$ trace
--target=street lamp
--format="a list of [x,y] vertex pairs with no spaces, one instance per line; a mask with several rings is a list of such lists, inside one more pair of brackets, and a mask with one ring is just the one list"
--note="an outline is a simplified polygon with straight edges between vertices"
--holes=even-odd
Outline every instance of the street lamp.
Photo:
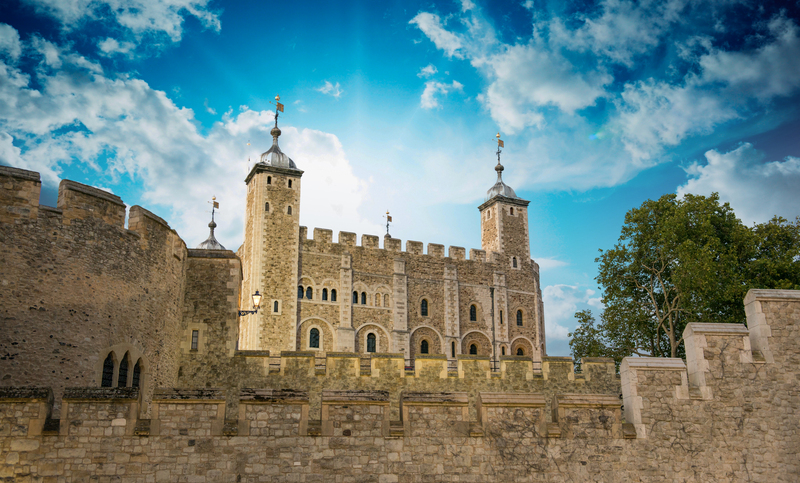
[[244,316],[249,314],[253,314],[257,313],[261,302],[262,296],[257,290],[252,296],[253,306],[253,310],[238,310],[239,316]]

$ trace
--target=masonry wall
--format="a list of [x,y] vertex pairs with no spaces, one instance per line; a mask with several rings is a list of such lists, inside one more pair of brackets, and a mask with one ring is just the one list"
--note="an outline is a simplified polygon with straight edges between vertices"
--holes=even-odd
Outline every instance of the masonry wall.
[[[135,418],[136,394],[73,389],[65,399],[71,410],[57,430],[43,430],[50,394],[40,389],[6,388],[0,392],[0,477],[16,481],[40,481],[60,477],[70,480],[127,481],[373,481],[377,482],[484,481],[613,482],[716,481],[793,482],[800,478],[797,450],[800,446],[800,389],[798,382],[800,323],[800,291],[751,291],[745,299],[749,328],[733,324],[690,324],[685,333],[688,359],[625,358],[622,367],[622,400],[613,392],[570,393],[577,383],[564,376],[565,387],[551,396],[525,391],[481,391],[474,395],[434,383],[434,374],[446,368],[442,360],[429,359],[425,368],[417,368],[416,378],[429,377],[432,391],[404,391],[397,402],[383,391],[330,390],[314,396],[302,389],[250,389],[239,391],[240,408],[233,419],[222,406],[226,404],[218,390],[160,390],[154,395],[151,419]],[[281,359],[281,375],[299,380],[299,374],[316,374],[312,355],[287,353]],[[327,378],[348,378],[352,356],[329,356]],[[374,358],[371,376],[381,370],[380,380],[401,369],[392,357]],[[480,363],[462,358],[459,371],[465,382],[483,372]],[[526,372],[526,362],[509,359],[503,372],[508,382]],[[548,381],[564,377],[548,370]],[[310,407],[316,398],[321,407],[316,414]],[[606,361],[588,362],[604,366]]]
[[68,386],[99,386],[103,360],[110,351],[115,354],[115,386],[120,359],[127,353],[130,358],[130,373],[137,361],[142,360],[142,383],[146,393],[152,392],[152,387],[175,385],[178,370],[180,327],[186,254],[185,244],[163,219],[136,205],[130,208],[128,229],[124,228],[125,206],[116,195],[66,180],[60,183],[57,208],[39,206],[40,181],[38,173],[7,167],[0,167],[0,316],[0,386],[37,385],[53,387],[55,395],[55,413],[59,415],[62,390]]

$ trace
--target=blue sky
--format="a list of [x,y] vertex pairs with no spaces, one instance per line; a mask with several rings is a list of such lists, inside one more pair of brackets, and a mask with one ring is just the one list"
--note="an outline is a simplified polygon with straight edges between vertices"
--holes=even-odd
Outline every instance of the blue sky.
[[234,251],[242,241],[247,164],[270,146],[271,100],[279,93],[286,107],[280,144],[304,171],[301,222],[306,226],[381,235],[383,212],[392,211],[394,237],[471,248],[480,246],[478,206],[495,179],[494,133],[501,132],[505,140],[504,179],[530,202],[531,253],[542,269],[549,355],[566,355],[575,310],[601,307],[595,282],[597,249],[613,247],[627,210],[666,193],[719,194],[745,223],[764,222],[776,214],[792,219],[800,214],[800,7],[799,3],[676,0],[395,2],[221,2],[205,0],[10,0],[0,4],[0,163],[42,172],[44,204],[54,204],[58,182],[65,177],[113,191],[129,205],[141,204],[166,219],[192,247],[207,237],[208,199],[215,194],[223,206],[217,219],[219,240]]

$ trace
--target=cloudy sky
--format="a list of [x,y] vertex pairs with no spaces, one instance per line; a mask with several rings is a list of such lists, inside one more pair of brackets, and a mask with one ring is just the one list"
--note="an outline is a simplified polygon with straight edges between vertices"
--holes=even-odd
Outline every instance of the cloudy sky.
[[306,226],[381,235],[383,212],[392,211],[394,237],[471,248],[480,246],[478,206],[495,179],[494,133],[503,133],[505,178],[520,196],[530,200],[531,253],[542,268],[549,354],[568,355],[567,337],[576,309],[601,307],[595,282],[597,250],[613,246],[627,210],[666,193],[721,194],[745,223],[764,222],[776,214],[793,219],[800,214],[800,7],[796,1],[670,0],[391,2],[225,2],[209,0],[5,0],[0,5],[0,164],[39,171],[44,181],[42,203],[55,205],[57,183],[64,177],[115,192],[129,205],[140,204],[166,219],[192,247],[207,237],[208,200],[214,194],[220,202],[218,239],[234,251],[242,242],[246,172],[258,155],[270,146],[271,100],[279,93],[284,104],[282,147],[304,171],[301,222]]

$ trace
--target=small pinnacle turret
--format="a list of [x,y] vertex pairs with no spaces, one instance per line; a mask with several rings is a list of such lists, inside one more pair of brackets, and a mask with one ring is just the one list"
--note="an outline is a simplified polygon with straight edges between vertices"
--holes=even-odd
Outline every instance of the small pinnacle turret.
[[500,161],[501,150],[504,146],[504,141],[500,139],[500,135],[499,132],[496,136],[498,145],[496,154],[498,161],[495,170],[497,173],[497,181],[487,192],[485,202],[497,196],[503,196],[509,198],[518,198],[513,189],[504,183],[502,179],[502,174],[504,168]]
[[212,207],[212,219],[208,226],[210,228],[210,232],[209,236],[206,240],[202,242],[196,247],[197,249],[216,250],[225,250],[225,247],[220,244],[216,239],[214,235],[214,231],[217,226],[214,220],[215,209],[219,207],[219,204],[214,196],[211,201]]

